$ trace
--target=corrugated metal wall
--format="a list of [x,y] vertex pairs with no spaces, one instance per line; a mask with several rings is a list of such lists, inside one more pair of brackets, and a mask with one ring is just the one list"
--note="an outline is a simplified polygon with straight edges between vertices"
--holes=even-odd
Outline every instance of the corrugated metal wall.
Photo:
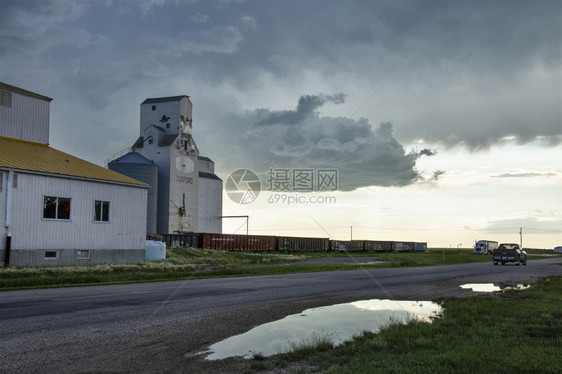
[[[147,189],[116,185],[25,174],[18,174],[18,183],[17,188],[12,189],[12,213],[11,218],[12,248],[25,250],[32,249],[125,249],[144,249],[146,230],[146,209]],[[71,220],[53,220],[43,219],[43,196],[67,197],[71,199]],[[94,200],[110,201],[110,222],[94,222]]]
[[222,215],[222,190],[223,184],[221,180],[205,178],[200,177],[199,181],[198,202],[199,206],[198,213],[198,231],[212,233],[222,233],[222,219],[220,218]]
[[11,106],[9,107],[0,105],[0,136],[24,140],[39,143],[48,144],[49,140],[49,103],[48,101],[15,93],[11,93]]
[[380,252],[388,252],[392,251],[392,242],[388,241],[371,241],[365,240],[364,243],[364,247],[365,251]]
[[199,238],[199,234],[167,234],[162,236],[163,237],[167,247],[174,247],[195,248],[200,248]]
[[331,250],[336,251],[341,251],[358,252],[363,251],[365,250],[364,245],[364,241],[358,240],[346,241],[342,241],[332,240],[331,242],[330,240]]
[[427,251],[427,243],[410,242],[377,241],[363,240],[343,241],[331,240],[327,238],[295,237],[239,235],[228,234],[195,233],[191,234],[174,234],[162,235],[168,247],[196,247],[210,249],[236,251],[273,251],[302,252],[327,251],[364,252],[418,251]]
[[[5,172],[0,170],[0,227],[3,227],[5,225],[6,197],[6,187],[5,185],[6,181]],[[2,234],[0,236],[0,250],[5,249],[6,245],[6,234],[5,230],[2,230]],[[4,254],[0,252],[0,264],[4,259]]]
[[[195,232],[200,231],[197,226],[198,206],[199,171],[198,172],[197,152],[190,156],[186,156],[183,149],[177,149],[172,145],[171,150],[172,155],[171,157],[170,178],[169,182],[170,190],[169,203],[169,229],[168,233]],[[178,209],[183,206],[185,201],[185,213],[182,217],[178,213]]]
[[282,251],[304,251],[308,252],[321,251],[330,251],[330,240],[327,238],[294,237],[277,237],[277,250]]
[[149,185],[147,200],[147,213],[146,230],[147,232],[156,233],[157,204],[158,192],[158,166],[155,164],[121,163],[115,162],[111,162],[107,165],[109,169],[128,176],[143,182]]
[[414,243],[412,242],[393,242],[393,251],[397,252],[404,251],[413,251],[414,249]]

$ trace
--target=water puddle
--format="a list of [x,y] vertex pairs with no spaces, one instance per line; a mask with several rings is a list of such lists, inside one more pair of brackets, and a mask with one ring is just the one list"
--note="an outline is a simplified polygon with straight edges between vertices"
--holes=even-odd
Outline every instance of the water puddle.
[[497,292],[502,291],[508,289],[516,290],[520,290],[525,289],[530,287],[530,285],[519,284],[511,283],[500,283],[497,285],[493,283],[473,283],[469,284],[464,284],[460,286],[460,288],[467,289],[472,289],[473,292]]
[[280,320],[260,325],[245,333],[228,338],[209,347],[205,360],[214,360],[237,356],[250,358],[256,355],[268,356],[289,351],[299,346],[313,344],[319,340],[329,339],[334,345],[340,344],[365,331],[377,332],[384,327],[394,323],[407,323],[413,320],[419,320],[429,322],[442,311],[438,304],[427,301],[403,301],[374,299],[309,309],[299,314],[290,315]]

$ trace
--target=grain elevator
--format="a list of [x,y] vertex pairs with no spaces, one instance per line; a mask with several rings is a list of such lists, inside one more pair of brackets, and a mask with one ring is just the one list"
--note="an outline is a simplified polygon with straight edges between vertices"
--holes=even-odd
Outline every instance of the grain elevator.
[[[192,133],[192,104],[187,95],[169,97],[149,98],[141,103],[140,114],[140,135],[128,154],[109,162],[108,167],[125,175],[129,175],[150,185],[147,213],[147,231],[162,234],[197,232],[222,233],[221,219],[222,213],[222,181],[214,172],[215,164],[211,159],[200,155]],[[157,168],[157,178],[153,173]]]

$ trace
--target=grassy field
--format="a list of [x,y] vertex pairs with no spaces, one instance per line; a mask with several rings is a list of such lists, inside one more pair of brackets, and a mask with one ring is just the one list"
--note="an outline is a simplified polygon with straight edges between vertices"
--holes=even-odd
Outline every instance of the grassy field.
[[[491,261],[490,255],[473,255],[470,249],[431,249],[426,252],[368,253],[311,252],[303,253],[262,252],[258,253],[229,252],[188,248],[172,248],[167,250],[167,259],[134,264],[104,264],[61,266],[51,266],[16,268],[0,268],[0,290],[104,284],[175,280],[217,277],[263,275],[305,272],[358,269],[358,267],[367,268],[402,267],[407,266],[425,266],[487,261]],[[372,264],[303,264],[302,261],[326,257],[351,257],[359,257],[363,256],[376,257],[379,262]],[[530,260],[542,255],[530,255]]]
[[440,300],[444,311],[442,316],[434,319],[432,323],[414,322],[407,325],[390,325],[377,334],[366,333],[343,345],[334,348],[329,341],[321,339],[313,346],[296,347],[293,352],[269,358],[257,357],[251,365],[254,371],[276,368],[295,367],[295,362],[301,363],[302,370],[297,372],[318,372],[335,374],[352,373],[539,373],[562,373],[562,362],[560,351],[562,344],[562,276],[541,280],[528,289],[460,299],[448,299]]

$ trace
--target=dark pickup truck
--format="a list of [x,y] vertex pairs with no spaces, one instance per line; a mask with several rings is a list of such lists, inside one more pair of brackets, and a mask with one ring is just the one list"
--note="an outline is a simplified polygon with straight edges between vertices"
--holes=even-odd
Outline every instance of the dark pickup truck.
[[525,251],[521,249],[518,244],[506,243],[502,243],[497,248],[493,250],[492,256],[494,265],[496,265],[501,262],[502,266],[503,265],[508,262],[514,262],[518,267],[520,264],[527,265],[527,255]]

